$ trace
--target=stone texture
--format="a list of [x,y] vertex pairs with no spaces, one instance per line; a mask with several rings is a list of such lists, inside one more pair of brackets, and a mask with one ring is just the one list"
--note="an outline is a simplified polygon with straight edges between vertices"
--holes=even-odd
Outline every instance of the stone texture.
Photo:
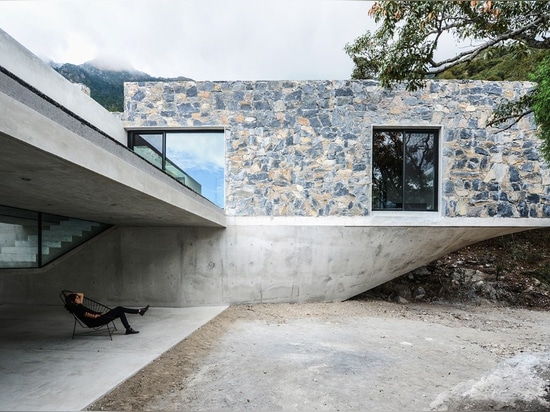
[[415,92],[382,89],[376,81],[267,81],[199,82],[188,81],[171,83],[126,83],[124,125],[133,127],[218,128],[226,130],[226,176],[225,209],[229,216],[368,216],[371,212],[371,144],[373,127],[411,126],[440,128],[440,208],[443,215],[450,217],[550,217],[550,179],[547,165],[542,161],[532,119],[526,118],[502,133],[485,125],[502,97],[517,98],[526,92],[533,84],[518,82],[453,81],[429,81],[426,88]]

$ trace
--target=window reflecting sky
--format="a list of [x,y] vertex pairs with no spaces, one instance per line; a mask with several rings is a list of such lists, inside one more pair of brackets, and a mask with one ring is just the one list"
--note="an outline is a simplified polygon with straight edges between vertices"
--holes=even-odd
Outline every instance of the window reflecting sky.
[[224,174],[225,152],[225,140],[223,131],[201,132],[186,132],[184,133],[167,133],[166,138],[166,157],[175,163],[190,176],[201,184],[202,188],[202,195],[207,198],[220,207],[224,208]]

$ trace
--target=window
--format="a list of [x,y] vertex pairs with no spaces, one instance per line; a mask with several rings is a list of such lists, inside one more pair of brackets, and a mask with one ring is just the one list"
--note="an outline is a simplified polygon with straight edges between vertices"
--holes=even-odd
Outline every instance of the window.
[[421,129],[417,130],[405,129],[375,129],[373,133],[373,157],[372,178],[373,182],[372,203],[373,210],[437,211],[437,199],[438,139],[439,131],[432,129]]
[[100,223],[16,208],[0,205],[0,269],[9,268],[34,268],[43,266],[107,229],[109,225]]
[[223,130],[196,130],[174,131],[149,131],[132,131],[129,135],[129,146],[134,152],[184,185],[222,208],[224,207],[224,175],[225,153],[225,139]]

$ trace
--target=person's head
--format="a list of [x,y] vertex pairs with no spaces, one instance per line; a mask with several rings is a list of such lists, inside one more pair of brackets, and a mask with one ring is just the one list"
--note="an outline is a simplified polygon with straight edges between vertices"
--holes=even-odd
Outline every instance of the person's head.
[[78,296],[74,293],[70,293],[70,294],[65,295],[65,304],[64,306],[66,310],[72,313],[74,308],[76,296]]
[[65,302],[69,305],[73,305],[77,302],[75,302],[77,295],[76,293],[70,293],[67,295],[65,295]]

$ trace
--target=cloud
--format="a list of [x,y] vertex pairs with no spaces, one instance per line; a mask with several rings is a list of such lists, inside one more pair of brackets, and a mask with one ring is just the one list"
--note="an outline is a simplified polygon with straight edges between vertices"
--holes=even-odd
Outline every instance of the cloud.
[[348,79],[353,65],[343,50],[344,45],[363,33],[372,21],[367,15],[370,3],[361,1],[296,0],[99,0],[89,1],[43,0],[32,1],[0,2],[0,27],[36,54],[61,63],[69,62],[77,64],[103,56],[117,56],[139,70],[158,76],[186,76],[199,80]]
[[202,169],[206,170],[217,169],[224,169],[225,161],[225,139],[223,131],[222,132],[204,133],[199,132],[195,133],[191,132],[181,133],[167,133],[167,157],[188,169]]

